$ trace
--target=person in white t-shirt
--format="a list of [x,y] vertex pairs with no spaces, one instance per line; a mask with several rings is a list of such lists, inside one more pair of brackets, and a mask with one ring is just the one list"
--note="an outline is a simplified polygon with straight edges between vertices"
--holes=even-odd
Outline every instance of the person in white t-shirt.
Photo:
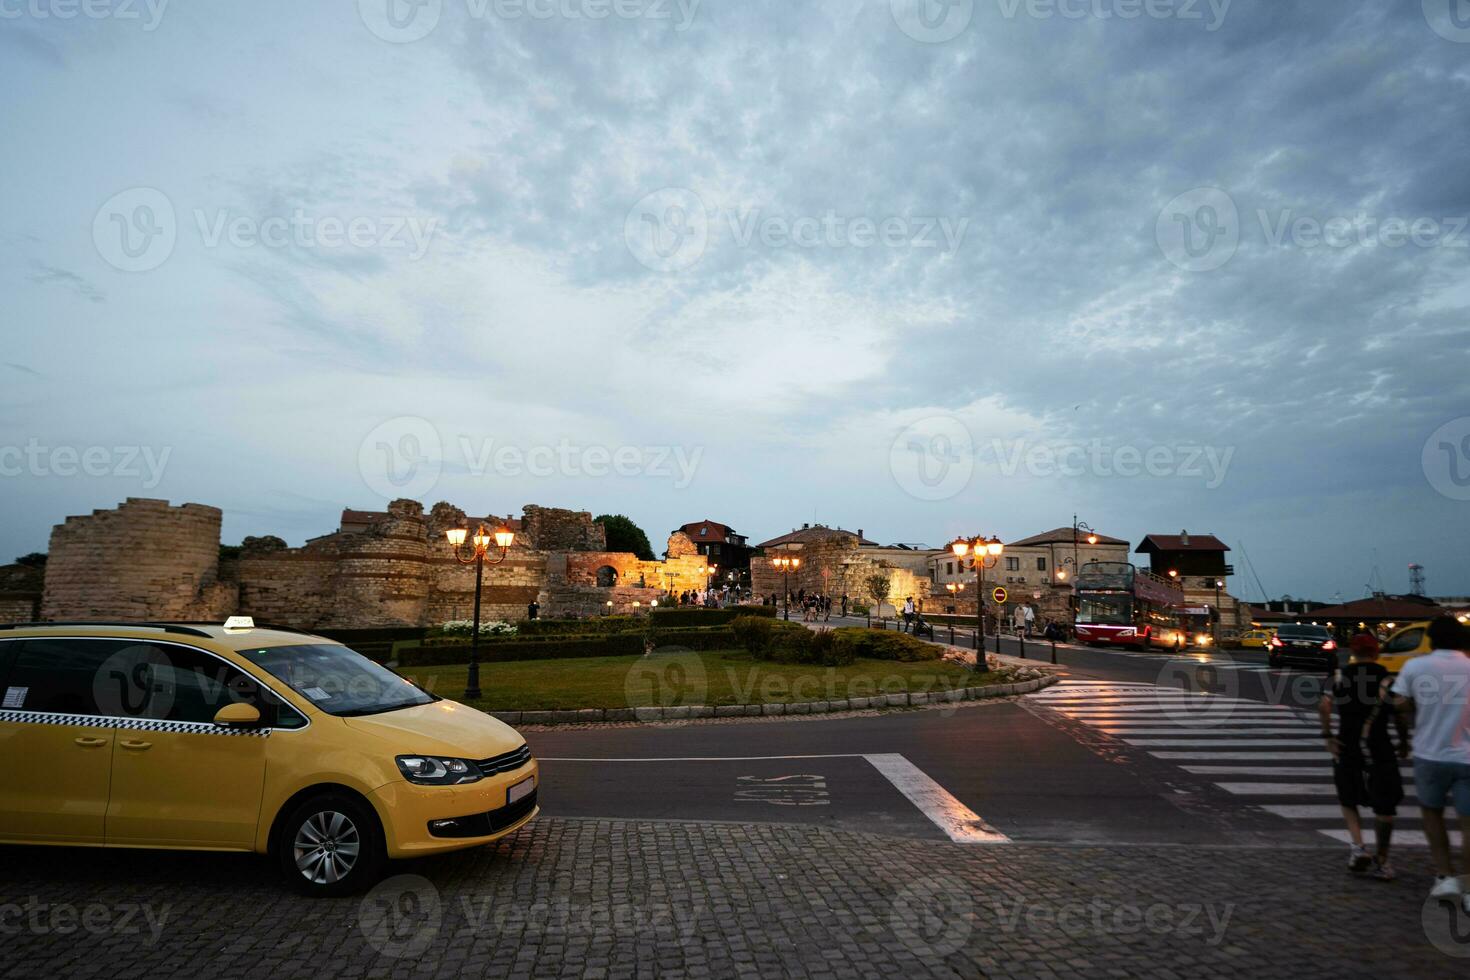
[[1416,791],[1437,877],[1430,896],[1452,903],[1459,902],[1470,913],[1470,898],[1461,880],[1455,876],[1444,815],[1447,803],[1454,805],[1461,826],[1464,871],[1470,872],[1470,654],[1470,633],[1454,619],[1443,615],[1430,623],[1427,634],[1433,652],[1407,661],[1393,685],[1392,692],[1404,700],[1400,707],[1413,718],[1413,753]]

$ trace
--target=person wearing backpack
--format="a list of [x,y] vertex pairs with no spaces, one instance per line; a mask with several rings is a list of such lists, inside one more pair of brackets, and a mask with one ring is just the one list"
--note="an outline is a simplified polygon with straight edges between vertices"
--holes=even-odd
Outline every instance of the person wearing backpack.
[[[1352,841],[1348,862],[1349,870],[1356,873],[1370,872],[1377,880],[1390,881],[1396,876],[1388,860],[1397,806],[1405,796],[1398,761],[1409,756],[1408,728],[1405,718],[1394,710],[1388,670],[1378,663],[1379,645],[1374,637],[1364,632],[1350,640],[1351,662],[1339,671],[1332,686],[1325,690],[1318,706],[1323,737],[1332,756],[1336,793]],[[1375,850],[1371,856],[1364,845],[1359,807],[1369,807],[1374,814]],[[1395,722],[1398,738],[1397,750],[1389,732],[1390,718]],[[1332,729],[1335,714],[1338,727]]]

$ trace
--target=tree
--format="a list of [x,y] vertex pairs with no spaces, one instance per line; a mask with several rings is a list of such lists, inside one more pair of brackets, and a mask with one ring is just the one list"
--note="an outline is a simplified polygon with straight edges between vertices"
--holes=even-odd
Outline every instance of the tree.
[[25,567],[34,568],[44,568],[47,561],[47,553],[29,553],[29,554],[15,558],[15,564]]
[[595,518],[595,522],[604,526],[606,532],[607,550],[614,553],[631,553],[644,561],[654,561],[654,555],[647,535],[630,518],[620,515],[602,515]]
[[876,609],[881,615],[881,608],[889,597],[892,585],[890,577],[887,573],[878,572],[870,575],[863,581],[873,598]]

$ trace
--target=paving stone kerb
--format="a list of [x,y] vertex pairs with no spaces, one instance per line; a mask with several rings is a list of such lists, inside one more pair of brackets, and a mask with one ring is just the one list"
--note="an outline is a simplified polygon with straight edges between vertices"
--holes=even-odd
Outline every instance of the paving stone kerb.
[[268,860],[241,856],[12,848],[0,850],[0,908],[20,907],[5,919],[3,976],[153,977],[313,976],[328,980],[370,977],[847,977],[1184,978],[1464,978],[1466,964],[1431,947],[1420,919],[1429,876],[1405,854],[1399,882],[1388,886],[1347,875],[1336,851],[1038,844],[965,845],[791,825],[542,819],[494,846],[396,866],[373,892],[349,899],[311,900],[285,890]]
[[836,714],[870,710],[920,708],[1014,696],[1032,692],[1056,683],[1059,677],[1049,674],[1040,678],[1004,684],[925,692],[894,693],[866,697],[809,702],[711,706],[657,706],[615,709],[593,709],[542,711],[489,711],[493,717],[512,725],[556,725],[600,723],[660,723],[698,719]]

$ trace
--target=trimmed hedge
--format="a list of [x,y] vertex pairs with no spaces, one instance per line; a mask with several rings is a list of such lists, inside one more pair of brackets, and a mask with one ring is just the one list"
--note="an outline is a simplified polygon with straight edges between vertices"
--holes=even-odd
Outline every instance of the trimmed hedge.
[[626,616],[607,616],[585,619],[540,619],[521,622],[517,624],[520,636],[525,637],[550,636],[580,636],[644,632],[648,621],[642,617]]
[[[620,633],[596,636],[550,637],[526,640],[505,640],[479,644],[479,661],[485,663],[592,657],[637,656],[646,652],[642,634]],[[400,668],[458,665],[469,663],[470,647],[468,643],[426,646],[403,651],[399,656]]]
[[741,645],[734,631],[726,628],[676,628],[659,630],[653,638],[654,648],[682,648],[697,652],[739,649]]
[[658,608],[650,611],[650,622],[655,630],[673,627],[722,626],[732,624],[736,619],[757,617],[774,619],[778,612],[777,607],[765,606],[739,606],[725,609],[708,609],[697,607]]

